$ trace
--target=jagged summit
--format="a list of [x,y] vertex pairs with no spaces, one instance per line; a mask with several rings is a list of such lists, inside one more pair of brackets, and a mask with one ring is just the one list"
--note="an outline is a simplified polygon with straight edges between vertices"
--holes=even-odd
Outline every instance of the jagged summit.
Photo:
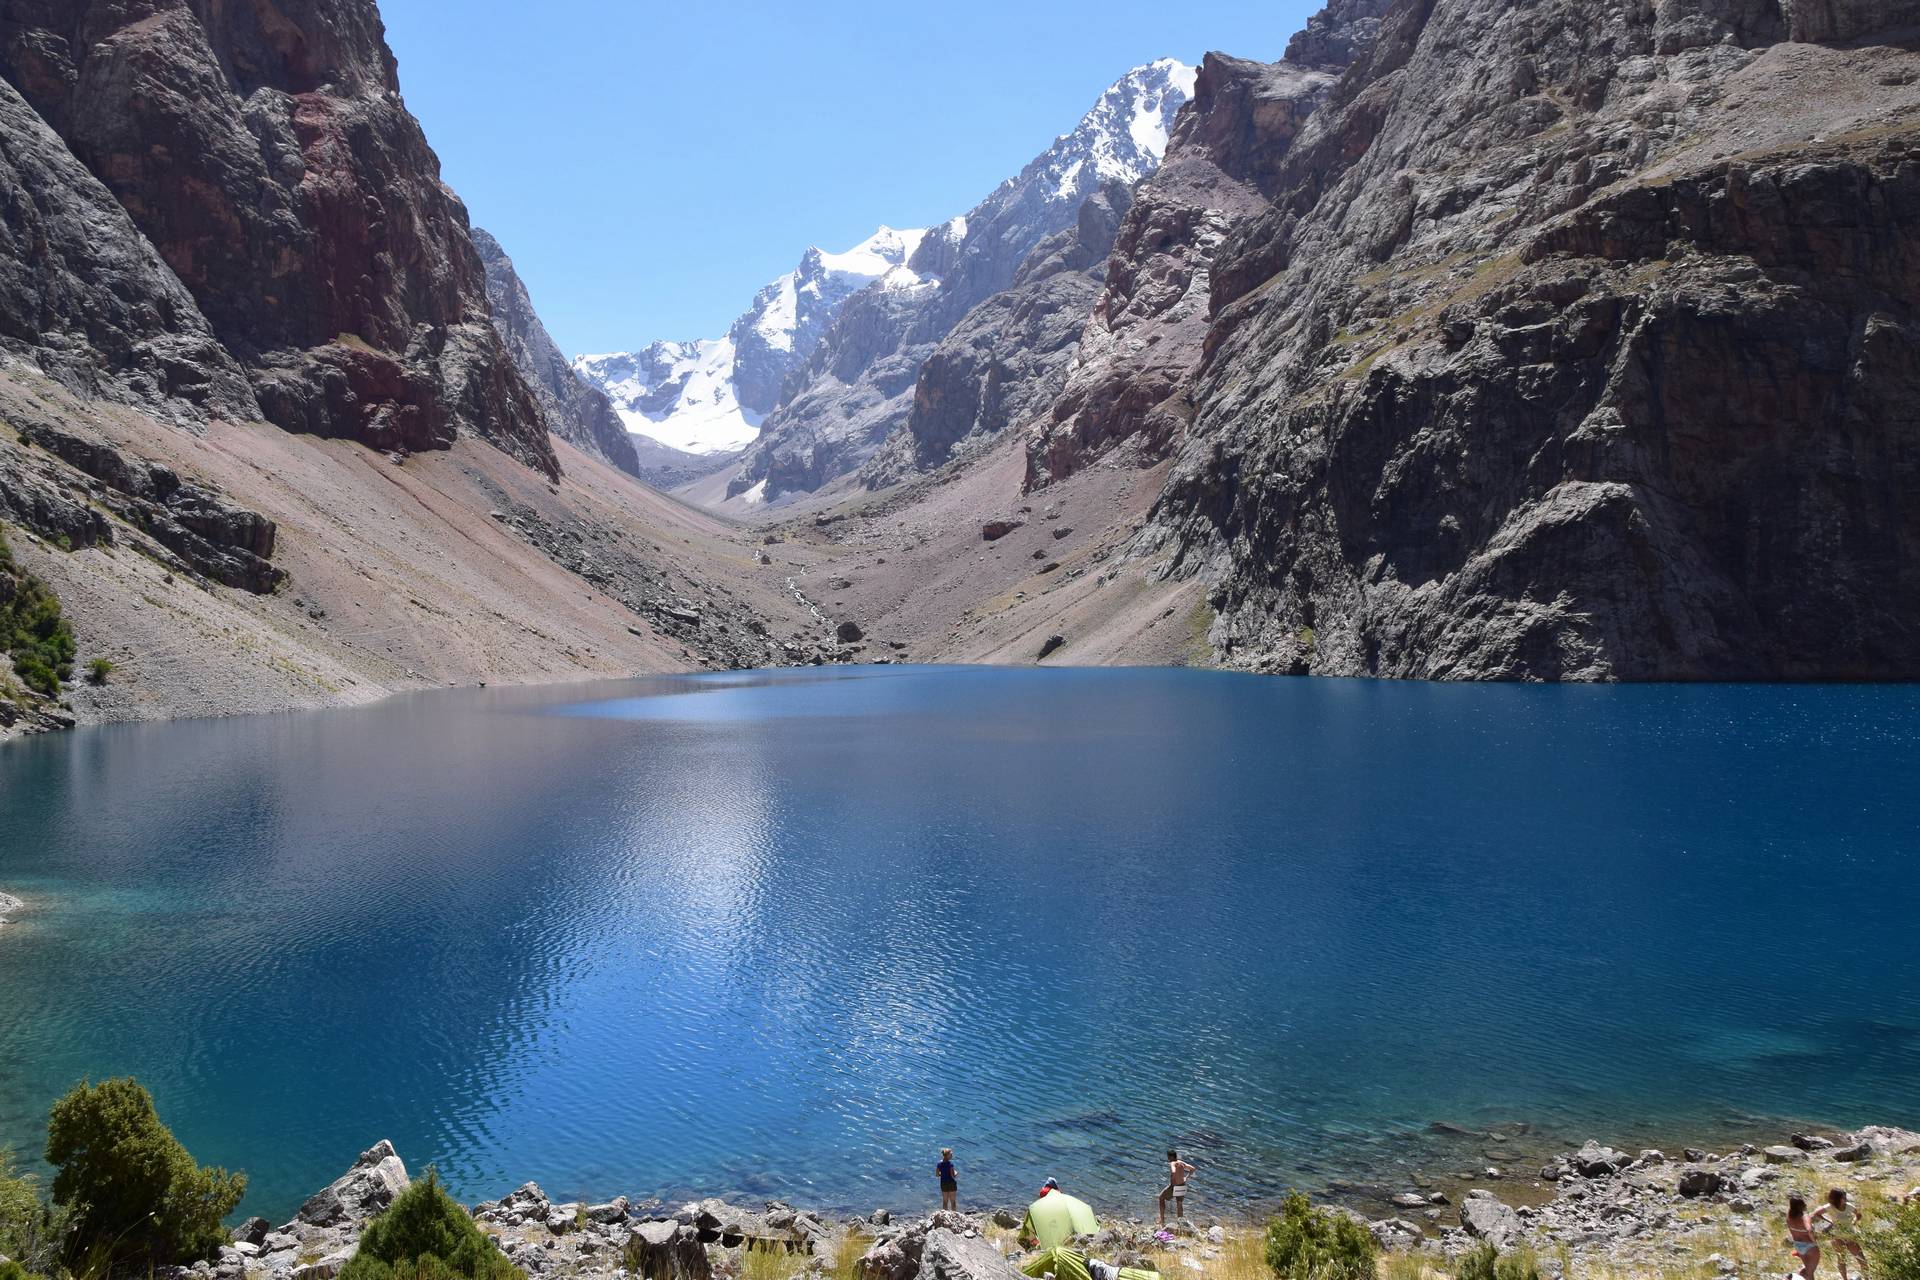
[[1077,205],[1108,181],[1131,185],[1153,171],[1165,154],[1173,115],[1192,95],[1197,69],[1169,57],[1133,69],[1108,88],[1071,133],[1063,134],[1017,178],[1008,180],[1009,186],[1044,176],[1052,180],[1046,198]]
[[928,233],[925,229],[897,229],[882,225],[869,237],[841,253],[809,246],[795,269],[764,286],[722,338],[655,342],[637,351],[579,355],[572,364],[577,373],[608,395],[628,429],[680,450],[702,454],[738,451],[756,438],[762,418],[776,405],[785,378],[808,356],[845,298],[869,284],[882,280],[889,288],[911,289],[938,282],[913,271],[907,264]]
[[[1112,84],[1075,126],[968,213],[926,230],[879,226],[873,235],[841,253],[809,247],[795,270],[765,285],[722,338],[652,343],[636,351],[576,356],[574,369],[607,394],[629,429],[683,450],[700,453],[731,452],[755,443],[764,423],[825,374],[851,387],[866,373],[865,351],[819,350],[848,300],[871,285],[883,292],[877,308],[898,315],[924,315],[936,339],[976,301],[1004,286],[1023,255],[1039,238],[1071,224],[1081,203],[1109,183],[1130,185],[1154,170],[1164,152],[1173,117],[1192,92],[1196,70],[1168,57],[1132,69]],[[848,467],[868,452],[864,437]]]

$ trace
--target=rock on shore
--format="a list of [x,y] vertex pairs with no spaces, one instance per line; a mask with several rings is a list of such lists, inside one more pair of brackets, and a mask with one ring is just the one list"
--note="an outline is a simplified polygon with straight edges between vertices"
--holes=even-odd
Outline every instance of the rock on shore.
[[[1656,1149],[1630,1156],[1595,1142],[1554,1159],[1511,1205],[1483,1187],[1469,1189],[1453,1212],[1447,1196],[1406,1192],[1404,1209],[1420,1217],[1373,1219],[1354,1213],[1386,1251],[1453,1258],[1487,1241],[1504,1250],[1529,1246],[1539,1253],[1542,1275],[1554,1280],[1604,1260],[1610,1267],[1662,1266],[1707,1255],[1722,1275],[1760,1274],[1788,1192],[1812,1195],[1831,1185],[1883,1184],[1896,1194],[1920,1178],[1920,1133],[1876,1126],[1840,1135],[1797,1134],[1777,1147],[1801,1158],[1784,1163],[1759,1146],[1720,1155],[1689,1149],[1677,1160]],[[773,1250],[804,1259],[797,1269],[809,1277],[827,1276],[850,1245],[861,1249],[857,1269],[861,1280],[997,1280],[1006,1274],[1014,1211],[896,1218],[884,1208],[864,1218],[838,1220],[775,1200],[756,1210],[709,1198],[669,1207],[658,1200],[555,1201],[531,1181],[501,1198],[473,1206],[474,1219],[510,1260],[532,1277],[645,1277],[649,1280],[729,1280],[740,1275],[749,1250]],[[216,1260],[164,1273],[159,1280],[331,1280],[356,1250],[362,1230],[410,1184],[405,1165],[391,1143],[382,1139],[278,1229],[257,1217],[242,1224]],[[1164,1240],[1142,1219],[1107,1219],[1099,1233],[1082,1241],[1091,1256],[1123,1266],[1152,1266],[1177,1256],[1180,1272],[1204,1276],[1223,1255],[1228,1227],[1180,1220]],[[1507,1176],[1502,1189],[1528,1184]]]

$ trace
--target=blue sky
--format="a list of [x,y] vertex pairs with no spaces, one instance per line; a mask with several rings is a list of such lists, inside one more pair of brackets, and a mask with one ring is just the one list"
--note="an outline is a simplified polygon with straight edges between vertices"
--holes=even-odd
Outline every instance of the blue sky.
[[976,0],[964,4],[625,2],[606,0],[382,0],[404,94],[475,221],[496,234],[514,260],[554,338],[568,354],[631,348],[652,339],[717,336],[764,282],[791,268],[808,244],[843,250],[882,224],[925,226],[964,211],[1076,121],[1104,87],[1130,67],[1166,55],[1196,63],[1207,49],[1272,60],[1318,4],[1308,0]]

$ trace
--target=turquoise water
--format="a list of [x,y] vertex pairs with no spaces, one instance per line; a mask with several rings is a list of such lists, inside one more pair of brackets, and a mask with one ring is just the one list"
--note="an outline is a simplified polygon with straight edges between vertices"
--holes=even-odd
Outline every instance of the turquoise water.
[[[49,1101],[83,1075],[138,1073],[196,1155],[250,1172],[248,1209],[278,1219],[382,1135],[475,1199],[535,1177],[556,1197],[730,1192],[845,1208],[931,1204],[938,1147],[955,1146],[967,1200],[1012,1203],[1049,1174],[1113,1207],[1148,1209],[1161,1150],[1176,1142],[1203,1167],[1196,1203],[1244,1202],[1289,1183],[1394,1185],[1410,1169],[1478,1165],[1563,1141],[1770,1134],[1795,1121],[1920,1123],[1920,689],[1909,687],[1487,687],[1269,679],[1191,672],[883,668],[418,695],[355,710],[86,730],[0,746],[0,886],[30,899],[30,912],[0,931],[0,1142],[33,1152]],[[1432,1132],[1435,1124],[1533,1129],[1515,1145]]]

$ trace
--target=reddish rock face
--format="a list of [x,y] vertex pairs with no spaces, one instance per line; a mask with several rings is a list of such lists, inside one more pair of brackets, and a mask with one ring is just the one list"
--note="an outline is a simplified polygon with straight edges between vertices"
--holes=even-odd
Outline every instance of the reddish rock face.
[[14,0],[0,16],[0,70],[110,190],[190,292],[218,338],[249,370],[263,413],[287,429],[351,437],[381,448],[443,448],[460,429],[474,431],[549,474],[558,473],[539,408],[491,329],[482,266],[470,241],[465,209],[440,180],[437,160],[403,100],[373,0]]

